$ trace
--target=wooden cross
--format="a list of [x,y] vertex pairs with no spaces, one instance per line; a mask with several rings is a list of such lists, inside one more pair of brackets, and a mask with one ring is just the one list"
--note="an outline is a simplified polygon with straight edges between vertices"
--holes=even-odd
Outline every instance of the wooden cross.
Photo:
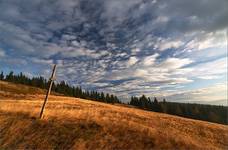
[[50,81],[49,88],[46,94],[46,97],[45,97],[43,105],[41,109],[40,116],[40,120],[42,117],[45,106],[46,103],[50,94],[52,86],[54,81],[56,70],[56,63],[53,68],[52,74],[50,79],[48,80]]

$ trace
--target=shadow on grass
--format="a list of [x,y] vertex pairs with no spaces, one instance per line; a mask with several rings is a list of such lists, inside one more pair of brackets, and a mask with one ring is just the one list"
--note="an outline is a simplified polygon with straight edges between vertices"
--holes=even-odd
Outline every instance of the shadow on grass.
[[86,141],[91,139],[101,128],[99,125],[94,122],[70,121],[66,121],[62,122],[54,119],[44,120],[36,119],[35,117],[31,117],[29,114],[23,113],[0,113],[0,148],[7,149],[21,149],[19,148],[26,149],[69,149],[76,143],[77,139],[81,139]]

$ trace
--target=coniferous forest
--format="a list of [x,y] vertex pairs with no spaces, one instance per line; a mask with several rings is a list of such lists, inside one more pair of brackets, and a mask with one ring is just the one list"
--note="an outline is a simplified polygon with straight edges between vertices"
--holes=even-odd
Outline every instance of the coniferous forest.
[[[80,98],[92,100],[109,103],[120,103],[120,101],[117,97],[112,94],[106,94],[102,92],[92,91],[88,91],[84,90],[83,91],[81,87],[75,87],[71,86],[64,81],[59,82],[61,83],[54,83],[52,87],[52,91],[58,93],[62,94],[66,96],[70,96]],[[43,77],[42,76],[38,77],[29,78],[22,73],[15,75],[11,70],[8,75],[4,75],[4,74],[2,71],[0,75],[0,80],[4,80],[5,81],[10,82],[27,85],[37,87],[43,89],[47,89],[49,85],[49,81]]]
[[228,124],[228,107],[226,106],[207,105],[203,104],[195,104],[185,103],[167,102],[164,98],[162,101],[158,101],[156,97],[152,99],[148,97],[148,98],[144,95],[140,96],[142,97],[131,97],[131,101],[128,103],[131,105],[136,106],[140,108],[157,112],[160,112],[175,115],[184,117],[189,118],[207,121],[224,124]]
[[[164,99],[160,101],[155,97],[152,99],[143,95],[140,97],[132,97],[128,105],[136,106],[136,107],[150,111],[152,111],[170,114],[189,118],[207,121],[223,124],[228,124],[228,107],[226,106],[207,105],[199,104],[181,103],[169,102]],[[80,87],[71,86],[64,81],[59,82],[61,83],[54,83],[51,91],[62,94],[66,96],[70,96],[80,98],[109,103],[122,103],[118,98],[118,97],[112,94],[94,91],[88,91],[84,90]],[[0,80],[21,84],[37,87],[43,89],[48,89],[49,81],[43,77],[36,77],[30,78],[26,76],[22,73],[18,74],[14,74],[11,70],[6,76],[2,71],[0,75]]]

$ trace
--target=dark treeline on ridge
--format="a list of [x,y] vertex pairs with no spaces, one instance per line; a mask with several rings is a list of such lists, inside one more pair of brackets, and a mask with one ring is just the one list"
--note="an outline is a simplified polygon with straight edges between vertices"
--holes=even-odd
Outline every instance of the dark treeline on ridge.
[[[205,105],[199,104],[180,103],[168,102],[164,99],[162,101],[158,101],[156,97],[152,99],[143,95],[140,97],[132,97],[128,104],[139,108],[144,109],[151,111],[160,112],[180,116],[195,119],[213,122],[223,124],[228,124],[228,115],[227,110],[228,112],[228,107],[226,106]],[[109,103],[121,103],[117,96],[110,94],[106,94],[102,92],[92,91],[86,91],[81,89],[81,87],[75,87],[68,85],[66,82],[62,81],[59,83],[54,83],[53,86],[52,91],[62,94],[66,96],[70,96],[80,98]],[[41,88],[43,89],[47,89],[49,84],[45,78],[41,77],[36,77],[30,78],[21,73],[16,75],[11,71],[8,75],[4,75],[2,71],[0,74],[0,80],[16,83],[28,85]]]
[[181,103],[167,102],[164,98],[163,101],[159,102],[156,97],[152,100],[148,97],[148,98],[144,95],[140,97],[132,97],[130,102],[128,103],[131,105],[136,106],[140,108],[152,111],[165,113],[184,117],[201,120],[207,121],[224,124],[228,124],[228,107],[222,106],[209,105],[197,104]]
[[[54,92],[62,94],[66,96],[70,96],[80,98],[86,99],[103,102],[110,103],[120,103],[119,99],[115,95],[101,92],[94,91],[90,91],[82,90],[81,87],[76,87],[68,85],[65,81],[61,81],[60,83],[54,83],[52,89]],[[17,75],[16,75],[11,71],[8,75],[4,75],[4,74],[2,71],[0,75],[0,80],[27,85],[28,85],[44,89],[47,89],[49,84],[48,80],[47,80],[43,77],[36,77],[30,78],[21,73]]]

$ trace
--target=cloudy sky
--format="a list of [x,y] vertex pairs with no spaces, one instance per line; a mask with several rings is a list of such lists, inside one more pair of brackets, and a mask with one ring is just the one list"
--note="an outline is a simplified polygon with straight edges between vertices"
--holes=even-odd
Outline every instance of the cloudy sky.
[[228,25],[228,0],[182,0],[0,0],[0,69],[7,73],[11,70],[18,72],[23,72],[30,76],[34,76],[41,75],[47,77],[50,75],[51,66],[55,63],[58,65],[57,72],[57,79],[66,81],[72,85],[79,85],[86,89],[91,90],[95,89],[101,91],[113,93],[125,100],[130,96],[138,96],[142,94],[149,96],[166,97],[167,100],[181,102],[194,102],[212,104],[226,104],[227,96],[227,53],[226,32]]

